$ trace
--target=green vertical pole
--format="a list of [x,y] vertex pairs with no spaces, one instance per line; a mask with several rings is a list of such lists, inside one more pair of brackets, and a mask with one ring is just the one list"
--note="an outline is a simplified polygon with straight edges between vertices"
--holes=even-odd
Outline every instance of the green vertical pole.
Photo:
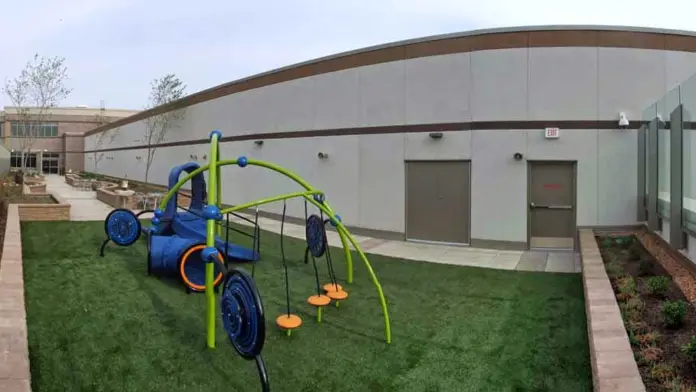
[[[206,316],[207,332],[207,346],[211,349],[215,349],[215,295],[213,286],[214,282],[215,262],[206,262],[205,271],[205,283],[206,287],[205,291],[207,303],[207,312]],[[209,170],[208,193],[208,205],[218,205],[217,195],[218,196],[217,182],[218,160],[217,154],[220,135],[219,131],[211,131],[210,158]],[[214,219],[208,219],[206,223],[206,243],[207,247],[215,247],[216,223]]]
[[[222,209],[222,180],[221,171],[219,167],[216,168],[217,174],[217,179],[216,177],[217,183],[217,204],[220,209]],[[216,144],[217,146],[217,158],[218,162],[221,158],[220,157],[219,139]],[[218,231],[218,235],[222,237],[222,225],[217,225]]]

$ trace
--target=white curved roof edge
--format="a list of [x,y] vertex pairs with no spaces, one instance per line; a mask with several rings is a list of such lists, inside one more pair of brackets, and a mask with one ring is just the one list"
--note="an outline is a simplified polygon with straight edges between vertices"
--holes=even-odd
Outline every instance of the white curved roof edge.
[[[535,26],[524,26],[481,29],[435,35],[397,41],[341,52],[296,63],[255,74],[228,82],[189,94],[188,96],[195,95],[242,82],[290,69],[346,56],[404,45],[462,37],[500,33],[540,31],[586,30],[632,32],[637,32],[687,36],[696,37],[696,31],[676,30],[645,27],[610,25],[541,25]],[[183,97],[182,100],[186,99],[188,97]]]
[[[404,45],[462,37],[500,33],[540,31],[585,30],[653,33],[696,37],[696,32],[691,31],[631,26],[609,25],[531,25],[527,26],[504,27],[472,30],[461,32],[449,33],[415,38],[397,41],[350,50],[308,60],[273,69],[224,83],[191,93],[169,104],[187,100],[191,97],[201,95],[229,86],[244,82],[253,79],[299,67],[346,56]],[[124,120],[129,118],[125,116]]]

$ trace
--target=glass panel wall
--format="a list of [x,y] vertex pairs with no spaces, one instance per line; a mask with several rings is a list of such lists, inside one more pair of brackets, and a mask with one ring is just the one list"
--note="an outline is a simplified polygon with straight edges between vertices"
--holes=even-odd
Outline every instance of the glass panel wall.
[[645,153],[637,154],[643,161],[638,163],[639,179],[645,179],[645,196],[649,227],[654,230],[662,230],[663,224],[669,223],[669,242],[677,248],[686,247],[683,232],[696,238],[696,171],[696,74],[662,97],[657,97],[656,101],[644,109],[642,115],[641,130],[645,135],[640,145],[645,147]]
[[646,209],[648,200],[650,180],[649,175],[650,170],[647,170],[650,160],[650,147],[648,133],[648,124],[656,117],[657,113],[657,105],[653,104],[644,110],[642,116],[642,127],[641,131],[645,133],[645,153],[644,157],[646,161],[645,164],[646,170],[644,171],[645,183],[645,195],[644,199],[646,204]]
[[658,176],[657,180],[658,184],[658,198],[657,211],[659,216],[668,220],[670,211],[670,130],[668,124],[670,112],[667,107],[665,96],[657,102],[657,144]]
[[696,234],[696,182],[693,178],[696,173],[696,161],[691,157],[695,155],[696,147],[696,126],[694,126],[694,120],[696,113],[696,74],[681,85],[680,98],[683,109],[683,114],[682,155],[682,187],[683,191],[682,200],[683,205],[682,216],[684,228],[689,232]]

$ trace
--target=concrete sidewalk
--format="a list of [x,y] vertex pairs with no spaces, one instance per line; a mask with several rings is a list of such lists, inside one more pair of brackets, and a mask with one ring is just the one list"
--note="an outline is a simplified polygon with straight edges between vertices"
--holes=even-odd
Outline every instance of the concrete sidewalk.
[[[580,259],[578,254],[568,251],[541,252],[535,251],[507,251],[457,246],[440,245],[386,240],[360,236],[353,236],[362,249],[368,253],[410,260],[498,269],[574,273],[580,273]],[[71,220],[80,221],[103,221],[112,208],[96,199],[96,191],[81,191],[66,184],[63,176],[49,175],[46,178],[47,190],[54,192],[71,204]],[[284,235],[301,239],[305,238],[305,226],[285,222]],[[267,218],[259,217],[259,226],[264,230],[280,234],[281,222]],[[330,245],[340,247],[341,243],[337,233],[330,231],[327,234]],[[236,224],[251,225],[242,219],[235,219]],[[144,214],[143,218],[151,217],[151,214]]]

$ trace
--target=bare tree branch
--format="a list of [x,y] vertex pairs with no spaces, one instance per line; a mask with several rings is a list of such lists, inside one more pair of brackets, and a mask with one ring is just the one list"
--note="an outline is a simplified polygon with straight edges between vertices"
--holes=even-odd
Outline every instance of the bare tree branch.
[[6,81],[3,90],[17,110],[18,135],[10,135],[18,139],[22,156],[22,171],[27,167],[28,154],[42,131],[42,126],[50,114],[50,110],[55,107],[71,93],[72,89],[66,87],[64,83],[68,80],[67,69],[64,58],[60,57],[47,58],[35,54],[32,60],[26,63],[25,67],[17,77]]
[[[184,118],[185,114],[185,108],[183,108],[148,117],[145,121],[146,129],[143,137],[143,141],[147,146],[147,155],[144,181],[148,182],[149,171],[155,156],[158,145],[165,141],[168,131],[172,128],[179,125],[178,122]],[[152,81],[151,86],[151,91],[147,109],[165,105],[184,97],[186,86],[175,74],[168,74],[163,77]]]
[[[95,141],[93,148],[94,172],[99,173],[98,167],[99,163],[104,157],[104,153],[96,151],[103,148],[105,143],[110,145],[114,140],[120,128],[115,128],[99,133]],[[105,115],[105,109],[102,107],[99,113],[95,115],[95,122],[97,123],[97,127],[101,127],[109,122]]]

